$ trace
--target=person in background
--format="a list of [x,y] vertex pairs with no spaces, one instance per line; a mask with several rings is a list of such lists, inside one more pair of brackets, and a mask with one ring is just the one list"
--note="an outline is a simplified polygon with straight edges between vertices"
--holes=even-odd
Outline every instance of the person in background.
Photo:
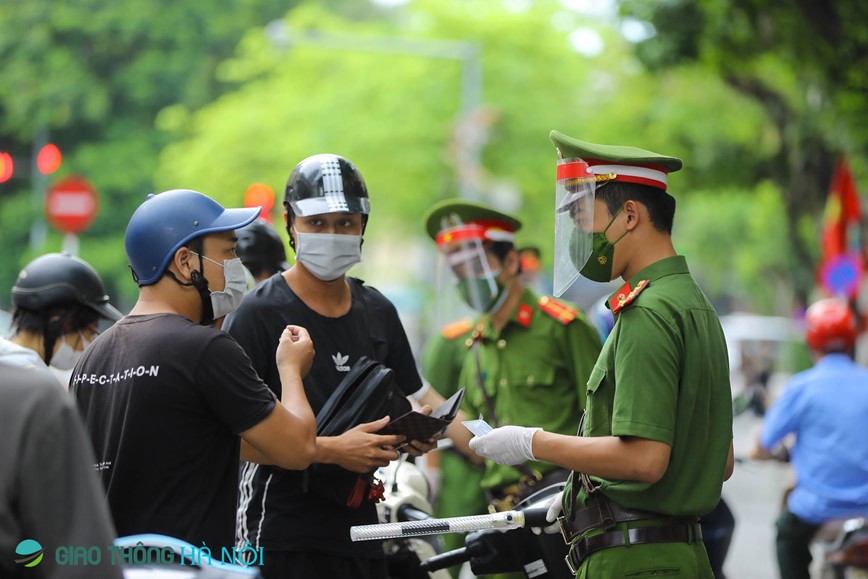
[[265,219],[260,218],[237,230],[236,252],[245,267],[253,277],[252,287],[275,274],[289,269],[286,253],[283,241],[271,225]]
[[789,452],[796,480],[793,490],[788,494],[786,506],[777,521],[777,558],[781,576],[788,579],[810,579],[811,558],[810,543],[820,526],[829,519],[855,516],[868,517],[868,386],[868,370],[853,361],[856,332],[854,316],[846,303],[837,299],[823,299],[811,305],[806,312],[805,339],[816,360],[814,367],[790,377],[780,396],[766,413],[761,430],[750,456],[762,460],[777,458],[777,449],[786,438],[794,436],[795,442]]
[[98,325],[101,320],[115,322],[123,316],[110,302],[102,280],[94,268],[84,260],[66,253],[49,253],[34,259],[21,270],[12,288],[12,336],[8,339],[0,338],[0,361],[21,367],[42,368],[50,366],[62,372],[71,370],[98,333]]
[[668,174],[682,168],[681,160],[636,148],[592,144],[552,131],[551,138],[558,151],[555,215],[555,294],[560,295],[581,275],[604,284],[620,276],[626,283],[609,298],[616,321],[587,384],[587,407],[580,436],[567,436],[537,428],[502,426],[469,442],[477,453],[501,464],[518,464],[530,460],[546,461],[574,471],[560,501],[554,499],[547,518],[554,523],[556,515],[570,546],[568,563],[581,579],[652,575],[696,579],[713,577],[697,519],[719,504],[723,482],[731,476],[733,464],[731,391],[725,339],[717,314],[690,274],[685,258],[676,254],[671,237],[676,200],[667,193]]
[[537,294],[544,295],[550,295],[552,291],[551,284],[542,271],[542,264],[541,251],[539,247],[534,245],[526,245],[517,250],[519,254],[521,263],[521,276],[524,284],[534,290]]
[[235,340],[214,326],[238,305],[246,289],[243,266],[235,254],[235,230],[255,220],[261,208],[227,209],[202,193],[189,190],[173,190],[149,196],[131,216],[125,235],[125,246],[132,275],[140,294],[131,312],[95,340],[73,371],[71,389],[96,453],[95,467],[104,485],[116,528],[121,535],[158,532],[216,552],[233,545],[239,458],[276,465],[287,470],[308,467],[315,453],[315,420],[301,384],[313,358],[313,346],[304,327],[284,325],[275,337],[271,353],[283,386],[279,400],[268,390]]
[[[0,446],[0,534],[0,576],[15,578],[47,577],[62,579],[122,579],[122,567],[111,565],[107,550],[116,536],[101,487],[93,468],[95,460],[82,424],[72,401],[58,385],[55,377],[44,368],[26,367],[0,359],[0,420],[3,436]],[[96,547],[102,552],[100,565],[57,565],[55,558],[56,548],[69,546]],[[27,546],[37,542],[43,553],[22,553],[19,547]]]

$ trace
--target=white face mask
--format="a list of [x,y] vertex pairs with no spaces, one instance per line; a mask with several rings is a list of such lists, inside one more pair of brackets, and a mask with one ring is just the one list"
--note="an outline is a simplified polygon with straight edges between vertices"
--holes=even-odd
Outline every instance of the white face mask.
[[222,267],[224,271],[225,288],[220,291],[211,291],[210,295],[213,311],[213,316],[215,320],[225,316],[237,309],[241,303],[248,286],[245,269],[240,258],[226,259],[222,264],[203,255],[202,258]]
[[52,356],[50,361],[50,365],[59,370],[69,370],[73,369],[83,354],[85,350],[91,342],[84,338],[84,336],[79,332],[83,346],[82,351],[74,350],[70,344],[66,341],[65,336],[61,337],[61,342]]
[[296,260],[300,263],[317,278],[323,281],[332,281],[341,277],[354,265],[361,261],[361,249],[362,235],[356,235],[311,233],[301,233],[296,230]]

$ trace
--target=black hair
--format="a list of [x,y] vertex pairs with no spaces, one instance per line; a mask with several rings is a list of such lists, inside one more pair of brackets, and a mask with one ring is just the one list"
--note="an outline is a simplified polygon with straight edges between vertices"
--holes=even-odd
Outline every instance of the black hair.
[[604,202],[611,215],[615,215],[624,205],[629,200],[633,200],[643,204],[647,208],[651,222],[656,230],[671,235],[676,207],[676,200],[664,190],[647,185],[615,181],[610,181],[596,187],[596,198]]
[[93,309],[83,304],[71,304],[60,306],[53,306],[38,310],[19,307],[14,308],[12,314],[12,330],[14,335],[23,331],[42,336],[44,352],[44,361],[49,365],[53,355],[54,343],[64,334],[80,331],[93,327],[100,321],[101,315]]
[[[490,241],[484,243],[484,249],[493,255],[503,264],[506,260],[506,258],[511,251],[517,251],[513,243],[508,241]],[[521,273],[521,263],[519,259],[519,268],[517,273]]]

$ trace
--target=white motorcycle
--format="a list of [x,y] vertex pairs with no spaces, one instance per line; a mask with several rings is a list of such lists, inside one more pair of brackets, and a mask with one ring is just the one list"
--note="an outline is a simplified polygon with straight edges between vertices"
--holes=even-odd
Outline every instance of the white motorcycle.
[[[431,518],[433,510],[428,497],[430,493],[427,479],[415,464],[406,462],[406,454],[401,459],[394,461],[388,466],[377,471],[377,478],[383,481],[385,489],[383,501],[377,504],[380,523],[398,523],[425,520]],[[448,571],[441,569],[430,573],[422,570],[421,563],[443,551],[443,545],[441,537],[434,535],[421,537],[402,537],[389,539],[382,543],[387,556],[390,577],[394,579],[452,579]]]

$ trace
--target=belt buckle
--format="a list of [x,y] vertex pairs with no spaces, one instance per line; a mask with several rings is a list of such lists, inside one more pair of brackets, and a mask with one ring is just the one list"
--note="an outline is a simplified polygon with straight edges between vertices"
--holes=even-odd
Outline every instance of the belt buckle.
[[571,555],[571,551],[564,558],[568,568],[572,576],[574,577],[577,575],[578,569],[574,566]]
[[566,518],[563,514],[556,519],[559,525],[559,529],[562,537],[566,545],[571,545],[571,533],[568,526],[566,522]]

